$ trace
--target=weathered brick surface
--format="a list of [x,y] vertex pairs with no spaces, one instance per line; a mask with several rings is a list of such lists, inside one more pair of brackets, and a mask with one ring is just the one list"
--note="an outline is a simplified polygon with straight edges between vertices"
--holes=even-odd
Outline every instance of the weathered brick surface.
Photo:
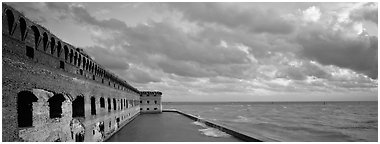
[[[140,114],[140,91],[133,87],[123,80],[119,78],[94,61],[82,50],[74,47],[62,41],[43,27],[36,24],[27,19],[17,11],[3,3],[2,27],[3,31],[2,36],[2,68],[3,72],[2,79],[3,80],[2,87],[2,137],[3,141],[74,141],[83,138],[84,141],[102,141],[105,137],[109,137],[118,129],[137,115]],[[23,91],[29,91],[38,99],[31,104],[33,125],[29,127],[18,127],[18,94]],[[49,102],[51,98],[62,94],[64,99],[60,108],[62,112],[59,118],[50,118],[51,114],[50,111],[52,107]],[[83,96],[84,100],[84,117],[73,117],[73,101],[79,96]],[[25,33],[22,33],[21,18],[26,21]],[[104,107],[100,107],[100,98],[105,98]],[[33,57],[28,56],[27,51],[27,46],[32,51]],[[91,105],[91,97],[95,97],[95,105]],[[111,103],[111,111],[108,110],[109,104],[108,100],[110,97]],[[61,44],[61,51],[58,55],[58,43]],[[91,109],[95,107],[96,111],[95,115],[91,113]],[[114,110],[113,98],[116,100],[116,110]],[[63,62],[65,68],[60,68]],[[55,43],[52,43],[52,38],[54,38]],[[64,53],[66,48],[69,53]]]

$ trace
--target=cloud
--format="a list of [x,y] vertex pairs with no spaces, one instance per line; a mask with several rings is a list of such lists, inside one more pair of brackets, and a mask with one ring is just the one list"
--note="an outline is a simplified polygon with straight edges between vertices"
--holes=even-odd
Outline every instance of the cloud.
[[365,20],[370,21],[374,23],[378,24],[378,7],[377,3],[367,3],[360,6],[360,7],[355,9],[350,12],[350,18],[357,21],[361,21]]
[[123,74],[123,78],[124,76],[126,79],[131,81],[135,83],[146,84],[152,82],[160,82],[161,80],[161,78],[156,76],[151,75],[149,70],[144,70],[139,68],[133,67],[131,68]]
[[175,9],[181,11],[185,17],[189,19],[194,21],[198,21],[204,23],[213,23],[226,26],[232,28],[237,28],[259,33],[287,34],[293,31],[293,25],[285,19],[279,16],[279,14],[273,9],[260,9],[260,7],[253,7],[242,9],[246,3],[226,4],[228,3],[171,3],[170,6]]
[[[151,20],[131,26],[126,24],[125,19],[107,18],[96,17],[87,10],[90,4],[66,3],[45,3],[53,17],[64,17],[66,21],[75,21],[78,27],[82,27],[87,30],[93,41],[92,45],[84,48],[99,63],[126,80],[132,82],[133,86],[143,90],[160,90],[173,99],[190,100],[195,97],[200,98],[211,95],[217,97],[239,96],[244,95],[246,99],[255,98],[259,95],[269,96],[274,95],[322,93],[377,91],[377,37],[365,35],[361,21],[372,17],[365,16],[369,7],[364,5],[348,11],[351,15],[342,21],[339,21],[340,11],[331,10],[321,5],[312,6],[306,5],[302,11],[297,9],[285,11],[279,8],[265,6],[259,7],[252,4],[242,3],[163,3],[160,8],[169,8],[157,10],[154,16],[161,15],[160,20]],[[152,12],[157,9],[154,4],[143,4],[147,8],[152,7]],[[361,10],[356,16],[352,15],[355,10]]]
[[377,79],[377,54],[378,50],[377,37],[373,36],[369,37],[361,37],[359,36],[355,37],[345,36],[345,33],[340,31],[324,30],[310,31],[306,29],[298,37],[298,42],[305,48],[301,51],[301,55],[308,58],[308,59],[315,60],[323,64],[330,65],[334,65],[342,67],[349,68],[356,71],[364,73],[368,75],[372,78]]
[[321,15],[321,13],[318,7],[317,9],[315,6],[311,6],[313,7],[310,7],[302,12],[303,13],[303,17],[305,21],[311,22],[315,22],[319,20]]

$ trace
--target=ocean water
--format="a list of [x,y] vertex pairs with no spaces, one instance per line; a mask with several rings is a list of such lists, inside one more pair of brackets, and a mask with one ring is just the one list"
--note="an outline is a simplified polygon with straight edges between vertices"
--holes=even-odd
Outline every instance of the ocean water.
[[[225,103],[179,103],[169,102],[163,104],[163,109],[175,109],[198,116],[205,119],[221,124],[246,133],[254,137],[260,137],[276,141],[285,141],[290,142],[297,141],[302,142],[306,141],[327,142],[341,142],[354,141],[356,142],[367,141],[371,142],[378,141],[378,106],[377,102],[288,102],[262,103],[237,102]],[[199,131],[206,135],[217,137],[224,137],[228,135],[221,133],[208,127]]]

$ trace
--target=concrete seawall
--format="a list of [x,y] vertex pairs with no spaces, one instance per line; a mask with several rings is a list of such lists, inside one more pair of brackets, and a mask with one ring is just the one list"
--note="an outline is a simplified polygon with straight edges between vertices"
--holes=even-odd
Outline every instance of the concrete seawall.
[[215,128],[231,135],[244,141],[251,142],[259,142],[270,141],[274,141],[272,140],[271,140],[263,138],[254,138],[243,132],[240,132],[234,129],[227,126],[226,126],[212,122],[209,121],[195,116],[190,114],[185,113],[181,111],[174,109],[164,109],[163,112],[173,112],[181,114],[195,121],[198,121],[203,123],[207,125],[208,126]]

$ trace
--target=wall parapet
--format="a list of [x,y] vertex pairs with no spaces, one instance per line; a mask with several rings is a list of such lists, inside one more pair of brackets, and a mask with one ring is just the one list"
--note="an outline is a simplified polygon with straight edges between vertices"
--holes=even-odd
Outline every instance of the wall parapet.
[[28,19],[21,13],[3,2],[2,7],[3,12],[2,19],[3,36],[17,41],[24,46],[19,47],[23,49],[14,48],[10,49],[4,49],[18,55],[26,57],[35,62],[50,66],[68,72],[81,76],[94,81],[120,90],[131,91],[135,93],[139,93],[139,90],[130,85],[129,83],[115,75],[115,74],[109,71],[103,66],[94,61],[82,48],[75,47],[68,43],[63,41],[44,27]]
[[83,50],[61,40],[44,27],[28,19],[21,13],[10,6],[3,3],[2,26],[2,56],[3,66],[2,109],[3,113],[2,122],[2,137],[3,141],[101,141],[113,134],[127,123],[140,114],[140,91],[96,62]]

